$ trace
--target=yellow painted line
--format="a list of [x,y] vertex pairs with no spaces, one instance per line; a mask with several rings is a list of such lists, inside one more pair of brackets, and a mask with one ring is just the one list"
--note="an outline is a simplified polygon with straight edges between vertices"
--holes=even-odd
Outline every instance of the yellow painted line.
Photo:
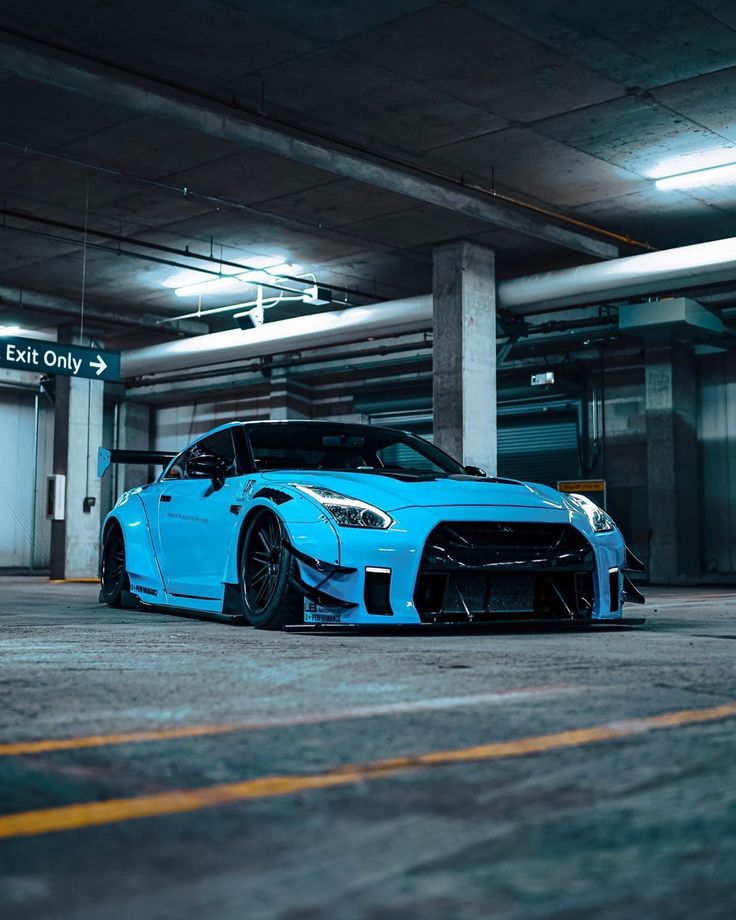
[[86,583],[96,584],[100,584],[100,579],[96,577],[79,577],[81,578],[58,579],[49,579],[49,584],[88,584]]
[[535,687],[523,687],[509,690],[453,697],[437,697],[426,700],[408,701],[347,709],[270,718],[265,720],[218,724],[205,724],[84,736],[62,739],[46,739],[0,743],[0,756],[21,756],[135,743],[155,742],[304,725],[431,711],[437,711],[510,702],[527,698],[577,692],[581,692],[586,688],[563,685],[547,685]]
[[366,763],[340,766],[319,774],[273,776],[201,788],[28,811],[0,816],[0,838],[26,837],[122,822],[131,820],[192,812],[228,804],[285,796],[305,791],[326,789],[394,776],[403,772],[461,763],[498,760],[616,740],[674,727],[711,722],[736,716],[736,702],[709,708],[671,712],[665,714],[532,737],[410,756],[397,757]]

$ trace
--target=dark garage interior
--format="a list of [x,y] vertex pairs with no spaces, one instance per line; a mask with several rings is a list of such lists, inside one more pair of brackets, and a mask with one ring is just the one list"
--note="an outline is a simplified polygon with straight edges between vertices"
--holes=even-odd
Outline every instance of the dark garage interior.
[[577,918],[732,918],[736,912],[735,683],[736,545],[736,5],[725,0],[625,0],[605,6],[568,0],[212,0],[0,2],[0,685],[0,912],[7,918]]

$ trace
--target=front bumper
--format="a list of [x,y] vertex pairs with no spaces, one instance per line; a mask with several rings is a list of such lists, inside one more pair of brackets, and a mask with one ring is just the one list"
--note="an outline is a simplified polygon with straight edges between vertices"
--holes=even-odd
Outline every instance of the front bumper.
[[[297,585],[305,595],[305,624],[390,627],[412,627],[435,624],[501,623],[540,620],[579,623],[623,623],[625,545],[620,532],[588,534],[569,511],[553,508],[467,506],[462,508],[409,508],[391,512],[396,522],[387,530],[340,529],[340,564],[328,571],[315,560],[298,559],[300,573]],[[543,554],[532,540],[527,547],[516,545],[511,554],[481,552],[437,553],[433,535],[441,524],[460,521],[467,526],[500,526],[564,529],[569,541]],[[422,576],[447,576],[442,605],[423,605],[420,589]],[[518,583],[519,576],[531,576],[534,582]],[[477,580],[468,597],[468,578]]]

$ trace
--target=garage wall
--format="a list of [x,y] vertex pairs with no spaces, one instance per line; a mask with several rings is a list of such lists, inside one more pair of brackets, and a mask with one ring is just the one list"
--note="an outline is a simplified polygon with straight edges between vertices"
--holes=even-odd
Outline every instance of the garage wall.
[[232,420],[265,419],[269,417],[268,412],[263,412],[263,406],[268,405],[267,399],[249,396],[230,399],[222,399],[215,402],[201,402],[179,406],[165,406],[156,409],[155,426],[156,437],[154,449],[177,451],[199,435],[218,425]]
[[[45,515],[46,476],[52,471],[53,453],[53,412],[45,400],[39,404],[38,470],[36,480],[37,495],[34,508],[34,491],[33,472],[35,465],[34,422],[34,393],[21,390],[0,388],[0,444],[3,448],[2,471],[0,478],[0,569],[48,568],[49,560],[51,526]],[[34,516],[35,520],[35,547],[31,546]]]
[[[259,421],[281,416],[272,415],[269,385],[265,384],[258,388],[250,388],[247,395],[239,395],[235,397],[178,406],[162,406],[155,410],[155,450],[179,450],[199,435],[219,425],[236,419],[242,421]],[[367,421],[367,415],[352,412],[352,397],[330,401],[314,399],[314,416],[320,418],[329,418],[342,421]]]
[[[546,420],[538,407],[521,407],[520,413],[511,413],[499,404],[499,468],[506,475],[553,483],[559,478],[574,478],[578,475],[607,480],[607,508],[621,527],[632,550],[646,562],[649,556],[649,539],[644,372],[640,353],[631,349],[626,353],[607,353],[602,381],[599,366],[590,365],[587,391],[580,406],[587,406],[586,435],[581,438],[576,456],[576,427],[571,403]],[[736,575],[736,356],[709,355],[698,362],[698,431],[701,467],[692,489],[700,489],[703,507],[701,542],[702,572],[705,576]],[[431,437],[431,413],[428,383],[423,397],[406,386],[393,385],[394,411],[383,389],[376,397],[364,386],[352,393],[336,382],[334,388],[326,381],[323,387],[314,387],[313,417],[398,425]],[[270,391],[267,383],[243,397],[157,409],[157,449],[176,449],[215,425],[233,418],[268,419]]]

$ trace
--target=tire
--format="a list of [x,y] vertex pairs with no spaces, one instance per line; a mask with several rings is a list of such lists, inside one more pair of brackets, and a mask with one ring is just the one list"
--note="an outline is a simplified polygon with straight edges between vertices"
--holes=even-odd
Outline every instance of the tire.
[[276,630],[288,624],[303,622],[303,598],[290,582],[290,575],[296,568],[294,560],[283,544],[283,527],[278,517],[268,510],[261,510],[248,523],[242,545],[240,560],[240,588],[243,611],[251,624],[256,628]]
[[108,606],[116,608],[122,607],[124,595],[129,586],[126,568],[125,548],[123,536],[119,526],[113,524],[108,530],[103,543],[101,558],[101,586],[100,597]]

